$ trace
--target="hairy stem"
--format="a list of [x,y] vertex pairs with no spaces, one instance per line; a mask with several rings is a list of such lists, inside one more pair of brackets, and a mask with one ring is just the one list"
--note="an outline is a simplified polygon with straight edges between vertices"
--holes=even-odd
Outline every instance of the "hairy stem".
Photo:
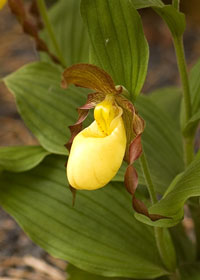
[[[184,116],[184,120],[183,127],[188,121],[191,117],[192,113],[191,98],[190,91],[189,82],[186,64],[182,37],[174,37],[174,45],[176,53],[178,67],[181,80],[183,93],[184,111],[185,115]],[[186,166],[190,164],[193,159],[194,155],[193,142],[194,144],[194,135],[186,135],[188,136],[184,136],[184,144],[185,160]]]
[[184,101],[185,115],[186,122],[190,119],[192,111],[191,101],[190,94],[190,90],[188,76],[186,65],[185,56],[184,52],[183,41],[182,37],[175,37],[174,40],[174,45],[176,53],[177,58],[177,62],[180,76],[182,85]]
[[[176,263],[176,254],[173,243],[171,239],[170,232],[169,234],[168,229],[163,228],[159,227],[155,227],[154,229],[157,246],[163,263],[168,270],[174,274],[170,275],[170,280],[171,278],[172,276],[175,277]],[[179,279],[177,278],[172,278],[173,279]],[[171,248],[170,250],[168,249]]]
[[63,66],[65,67],[65,61],[59,46],[56,39],[51,23],[48,17],[46,6],[44,0],[37,0],[37,4],[41,15],[47,31],[50,39],[52,39],[51,40],[56,52],[56,54]]
[[143,152],[140,158],[140,162],[143,172],[147,186],[150,196],[152,204],[156,203],[157,201],[156,193],[155,190],[151,177],[149,168],[148,164],[144,151]]
[[[168,270],[174,272],[176,265],[176,256],[174,246],[172,242],[171,238],[166,239],[166,236],[164,230],[166,231],[168,230],[163,228],[157,227],[154,228],[156,242],[161,258],[164,264]],[[154,204],[158,201],[156,195],[155,187],[154,187],[149,168],[147,160],[144,151],[143,152],[140,158],[140,162],[143,172],[147,186],[150,196],[152,204]],[[173,248],[174,255],[172,257],[169,253],[168,249],[169,247]],[[177,278],[172,278],[175,279],[179,279]]]

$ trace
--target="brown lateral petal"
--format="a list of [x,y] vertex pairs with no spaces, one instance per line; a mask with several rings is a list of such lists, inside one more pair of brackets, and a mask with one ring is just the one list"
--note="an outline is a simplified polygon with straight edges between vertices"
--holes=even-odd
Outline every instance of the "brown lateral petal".
[[93,108],[105,98],[105,95],[101,93],[96,92],[94,93],[88,94],[88,98],[86,103],[82,106],[78,108],[78,118],[77,122],[73,125],[69,126],[70,132],[71,132],[71,136],[69,140],[66,144],[66,148],[70,151],[72,143],[75,137],[82,129],[82,125],[83,121],[87,118],[89,112],[90,111],[88,110]]
[[138,213],[145,215],[145,216],[149,217],[148,209],[147,208],[143,202],[139,200],[134,196],[133,195],[132,203],[134,210]]
[[117,94],[122,89],[117,90],[113,81],[110,75],[100,68],[94,65],[88,64],[76,64],[66,69],[63,73],[62,86],[63,88],[67,88],[69,84],[73,84],[77,86],[95,90],[95,91],[100,92],[105,94]]
[[156,221],[162,219],[168,219],[168,217],[163,216],[156,214],[149,214],[148,210],[144,203],[136,198],[137,197],[133,196],[132,203],[134,210],[138,213],[146,216],[152,220],[152,221]]
[[135,114],[133,120],[133,127],[134,131],[136,134],[136,135],[140,134],[144,131],[145,125],[145,123],[143,119],[137,114]]
[[103,101],[105,97],[105,95],[99,92],[94,92],[96,93],[92,93],[88,94],[88,96],[86,104],[82,105],[84,106],[79,107],[79,109],[90,109],[94,108],[97,104]]
[[167,217],[156,214],[149,214],[149,217],[152,221],[156,221],[162,219],[172,219],[169,217]]
[[131,114],[132,112],[132,116],[134,116],[135,112],[135,109],[132,103],[128,99],[121,95],[120,95],[116,97],[116,99],[120,107],[122,107],[123,110],[128,110]]
[[142,151],[141,134],[137,135],[131,143],[129,147],[129,164],[133,164],[133,162],[137,159],[138,159],[142,152]]
[[124,97],[120,95],[116,95],[116,100],[118,104],[123,110],[123,114],[122,116],[126,131],[127,143],[126,151],[124,159],[126,161],[129,163],[129,145],[136,135],[133,129],[133,119],[135,114],[135,110],[133,105],[129,100]]
[[65,146],[68,150],[69,151],[70,151],[72,144],[73,141],[75,137],[82,129],[82,125],[83,121],[87,118],[89,111],[89,109],[84,110],[80,109],[78,109],[78,118],[77,122],[73,125],[69,126],[70,132],[71,132],[71,136],[69,140],[65,145]]
[[131,165],[129,165],[126,170],[125,177],[125,178],[124,182],[127,190],[130,194],[134,195],[136,189],[138,184],[138,176],[135,168]]

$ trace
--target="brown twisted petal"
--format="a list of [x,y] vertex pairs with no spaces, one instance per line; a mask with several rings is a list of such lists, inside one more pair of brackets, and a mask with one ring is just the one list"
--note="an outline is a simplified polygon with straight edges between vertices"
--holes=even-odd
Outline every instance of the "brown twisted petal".
[[72,143],[75,137],[82,129],[82,125],[83,121],[87,118],[89,112],[90,111],[88,110],[93,108],[105,98],[105,96],[101,93],[95,92],[97,93],[92,93],[88,94],[88,98],[86,103],[82,106],[78,108],[78,119],[75,124],[74,124],[70,126],[69,127],[71,134],[71,136],[69,140],[65,145],[69,152],[70,151]]
[[152,220],[152,221],[156,221],[160,219],[171,219],[171,218],[163,216],[156,214],[151,214],[149,213],[147,208],[145,204],[141,201],[139,200],[134,196],[133,195],[132,204],[134,209],[137,213],[142,214],[146,216]]
[[69,84],[73,84],[80,87],[91,89],[104,94],[117,94],[121,92],[122,88],[120,87],[116,90],[115,85],[110,75],[100,68],[94,65],[88,64],[76,64],[66,69],[63,73],[62,86],[63,88],[67,88]]
[[127,190],[130,194],[134,196],[134,194],[138,184],[138,176],[136,170],[133,166],[134,165],[129,165],[126,170],[125,177],[124,176],[125,181],[124,179],[125,186]]
[[146,216],[152,220],[153,221],[159,220],[160,219],[164,219],[169,218],[156,214],[150,214],[147,207],[146,206],[143,202],[136,198],[135,193],[138,183],[138,176],[136,170],[133,166],[134,165],[129,165],[127,168],[125,175],[125,185],[127,190],[132,196],[132,205],[134,210],[138,213]]
[[94,92],[96,93],[92,93],[88,94],[87,101],[83,106],[79,107],[79,109],[90,109],[94,108],[97,104],[101,102],[105,99],[105,95],[100,92]]
[[140,156],[142,152],[141,135],[142,134],[140,134],[136,136],[130,144],[129,147],[129,164],[133,164],[135,160],[137,160]]
[[[129,145],[128,152],[128,157],[126,157],[126,160],[129,164],[126,170],[125,177],[125,185],[127,190],[132,196],[132,205],[134,209],[137,213],[145,215],[153,221],[160,220],[158,219],[168,218],[163,216],[155,214],[150,214],[147,207],[146,206],[143,202],[136,198],[135,193],[138,183],[138,177],[137,172],[133,165],[134,162],[139,158],[142,153],[142,149],[141,136],[145,126],[144,120],[138,115],[136,113],[132,114],[133,118],[133,120],[132,118],[133,123],[132,127],[134,132],[133,135],[135,134],[136,135]],[[128,108],[131,110],[131,107]]]
[[142,131],[143,133],[145,127],[145,123],[143,119],[136,113],[134,114],[133,123],[133,129],[136,135],[141,134],[142,134]]
[[82,125],[83,121],[87,118],[89,111],[89,109],[78,109],[78,118],[77,122],[73,125],[69,126],[70,131],[71,135],[71,136],[69,140],[65,145],[65,146],[68,150],[69,151],[70,151],[73,141],[75,137],[82,129]]

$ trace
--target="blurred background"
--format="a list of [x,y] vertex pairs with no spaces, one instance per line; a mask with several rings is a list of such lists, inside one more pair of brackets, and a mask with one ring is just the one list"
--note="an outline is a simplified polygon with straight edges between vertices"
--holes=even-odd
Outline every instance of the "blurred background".
[[[65,269],[66,265],[65,261],[58,260],[50,256],[37,246],[30,241],[13,219],[0,208],[0,280],[15,280],[19,279],[36,280],[52,280],[62,280],[66,279]],[[140,10],[143,20],[144,28],[150,47],[150,58],[147,78],[143,90],[144,93],[148,93],[158,88],[180,84],[174,51],[169,31],[161,19],[150,9]],[[0,12],[0,79],[14,71],[25,64],[39,59],[32,40],[26,35],[22,31],[21,27],[11,13],[7,5]],[[28,129],[26,128],[17,111],[14,98],[1,81],[0,84],[0,146],[23,145],[32,145],[37,144],[37,141]],[[200,0],[181,0],[181,10],[186,14],[187,28],[184,36],[185,50],[189,70],[200,56]],[[188,227],[192,226],[188,219],[187,224]],[[26,1],[27,6],[31,1]],[[163,1],[169,3],[172,1]],[[54,1],[46,1],[49,3]]]

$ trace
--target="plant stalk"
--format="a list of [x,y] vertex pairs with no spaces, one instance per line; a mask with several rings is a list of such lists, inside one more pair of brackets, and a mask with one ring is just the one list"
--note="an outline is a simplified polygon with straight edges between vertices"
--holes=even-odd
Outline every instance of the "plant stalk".
[[[192,111],[191,98],[190,91],[189,82],[186,64],[184,50],[183,44],[183,40],[182,36],[180,37],[175,37],[173,38],[176,54],[178,67],[181,80],[183,93],[184,111],[185,114],[184,117],[183,127],[188,122],[192,115]],[[194,139],[194,135],[186,135],[188,136],[184,136],[184,142],[185,162],[187,167],[190,164],[194,157],[194,151],[193,147]]]
[[149,192],[152,204],[154,204],[158,201],[157,200],[155,189],[152,181],[150,172],[148,164],[144,151],[143,151],[142,155],[140,157],[140,163],[142,168],[146,183],[147,183],[147,187]]
[[[154,229],[156,242],[161,258],[164,264],[169,271],[174,272],[176,264],[175,248],[174,251],[174,257],[173,259],[171,255],[170,256],[167,249],[169,245],[168,243],[171,242],[170,247],[174,248],[172,241],[168,239],[166,243],[166,241],[164,233],[164,228],[156,227]],[[154,204],[159,200],[157,200],[155,188],[152,181],[150,172],[147,160],[144,151],[143,152],[140,158],[140,162],[143,172],[147,186],[150,196],[152,204]],[[177,279],[177,280],[180,278],[173,278],[174,280]],[[174,275],[173,273],[173,277],[175,277]]]
[[65,66],[65,61],[59,46],[54,33],[51,23],[48,16],[46,5],[44,0],[37,0],[37,4],[42,18],[49,36],[49,37],[51,40],[56,52],[56,54],[63,66],[64,68]]
[[[176,255],[173,243],[171,239],[170,233],[166,231],[168,231],[169,230],[164,228],[158,227],[154,227],[155,236],[158,249],[162,260],[165,266],[169,271],[173,273],[173,274],[170,275],[170,279],[177,279],[179,278],[175,278],[176,262]],[[171,252],[169,249],[169,247],[173,248],[173,254],[171,254]],[[170,239],[165,237],[167,233],[170,237]],[[171,277],[173,276],[174,278]]]

